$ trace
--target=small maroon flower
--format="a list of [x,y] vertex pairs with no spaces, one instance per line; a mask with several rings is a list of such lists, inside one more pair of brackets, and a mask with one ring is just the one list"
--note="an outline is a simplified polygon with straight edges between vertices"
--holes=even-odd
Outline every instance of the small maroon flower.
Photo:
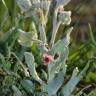
[[46,53],[44,53],[43,56],[43,61],[44,65],[48,65],[49,64],[53,61],[53,56]]

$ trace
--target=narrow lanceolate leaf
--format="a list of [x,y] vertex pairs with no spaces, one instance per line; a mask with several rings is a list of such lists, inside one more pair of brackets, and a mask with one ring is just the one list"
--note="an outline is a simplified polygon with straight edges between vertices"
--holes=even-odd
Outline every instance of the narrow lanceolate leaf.
[[26,80],[22,80],[21,83],[22,86],[27,92],[34,93],[34,86],[32,82],[32,81],[25,79]]
[[37,30],[34,22],[32,22],[31,25],[30,30],[36,33],[37,33]]
[[[69,81],[62,89],[62,94],[65,96],[70,96],[71,94],[74,90],[79,81],[80,81],[85,74],[89,66],[89,64],[87,64],[83,70],[83,71],[80,72],[78,76],[77,73],[78,75],[78,69],[75,69],[70,80]],[[76,75],[77,75],[77,76],[76,77]]]
[[28,11],[31,7],[32,5],[30,0],[15,0],[20,8],[22,12],[24,12]]
[[95,46],[96,46],[96,41],[93,33],[92,28],[90,24],[88,24],[89,30],[90,39]]
[[2,0],[2,2],[4,5],[6,9],[7,9],[7,8],[6,4],[4,0]]
[[43,11],[44,10],[38,9],[37,13],[38,12],[37,18],[38,16],[39,22],[37,23],[39,23],[38,27],[40,28],[38,28],[40,33],[40,38],[45,44],[47,42],[45,29],[45,19]]
[[40,23],[39,28],[40,34],[40,38],[43,42],[45,45],[47,42],[47,40],[45,30],[44,25],[41,25]]
[[14,92],[15,96],[23,96],[23,95],[19,89],[14,85],[13,84],[12,89]]
[[25,60],[26,62],[31,75],[32,75],[33,78],[41,84],[43,83],[41,79],[39,77],[37,73],[35,68],[34,57],[32,54],[33,53],[25,52],[24,56],[25,54]]

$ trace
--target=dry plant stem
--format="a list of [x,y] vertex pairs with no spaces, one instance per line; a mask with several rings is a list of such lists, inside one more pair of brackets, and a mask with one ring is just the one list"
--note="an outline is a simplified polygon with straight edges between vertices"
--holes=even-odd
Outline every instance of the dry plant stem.
[[52,31],[52,35],[50,43],[51,46],[53,46],[55,41],[56,35],[59,27],[61,23],[62,22],[58,22],[57,19],[57,10],[55,10],[53,20],[53,26]]
[[27,69],[19,59],[14,52],[11,52],[12,55],[16,57],[15,58],[18,60],[17,65],[19,63],[22,68],[24,71],[25,76],[28,76],[29,75]]

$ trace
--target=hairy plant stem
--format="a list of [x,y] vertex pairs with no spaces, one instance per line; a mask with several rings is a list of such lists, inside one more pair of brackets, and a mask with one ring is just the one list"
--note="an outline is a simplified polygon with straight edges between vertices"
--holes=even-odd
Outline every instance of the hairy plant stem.
[[39,26],[40,38],[43,42],[45,44],[47,44],[46,34],[44,25],[43,24],[39,24]]
[[52,35],[50,43],[51,46],[53,46],[55,41],[56,35],[59,27],[61,23],[62,22],[58,22],[57,20],[57,16],[58,12],[59,11],[55,10],[53,18],[53,22]]

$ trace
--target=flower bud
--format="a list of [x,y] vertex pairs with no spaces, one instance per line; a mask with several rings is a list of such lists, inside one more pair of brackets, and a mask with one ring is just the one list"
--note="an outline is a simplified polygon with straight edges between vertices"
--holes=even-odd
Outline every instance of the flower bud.
[[60,11],[58,15],[58,20],[62,22],[63,24],[68,25],[71,23],[71,11],[61,11],[63,12]]

